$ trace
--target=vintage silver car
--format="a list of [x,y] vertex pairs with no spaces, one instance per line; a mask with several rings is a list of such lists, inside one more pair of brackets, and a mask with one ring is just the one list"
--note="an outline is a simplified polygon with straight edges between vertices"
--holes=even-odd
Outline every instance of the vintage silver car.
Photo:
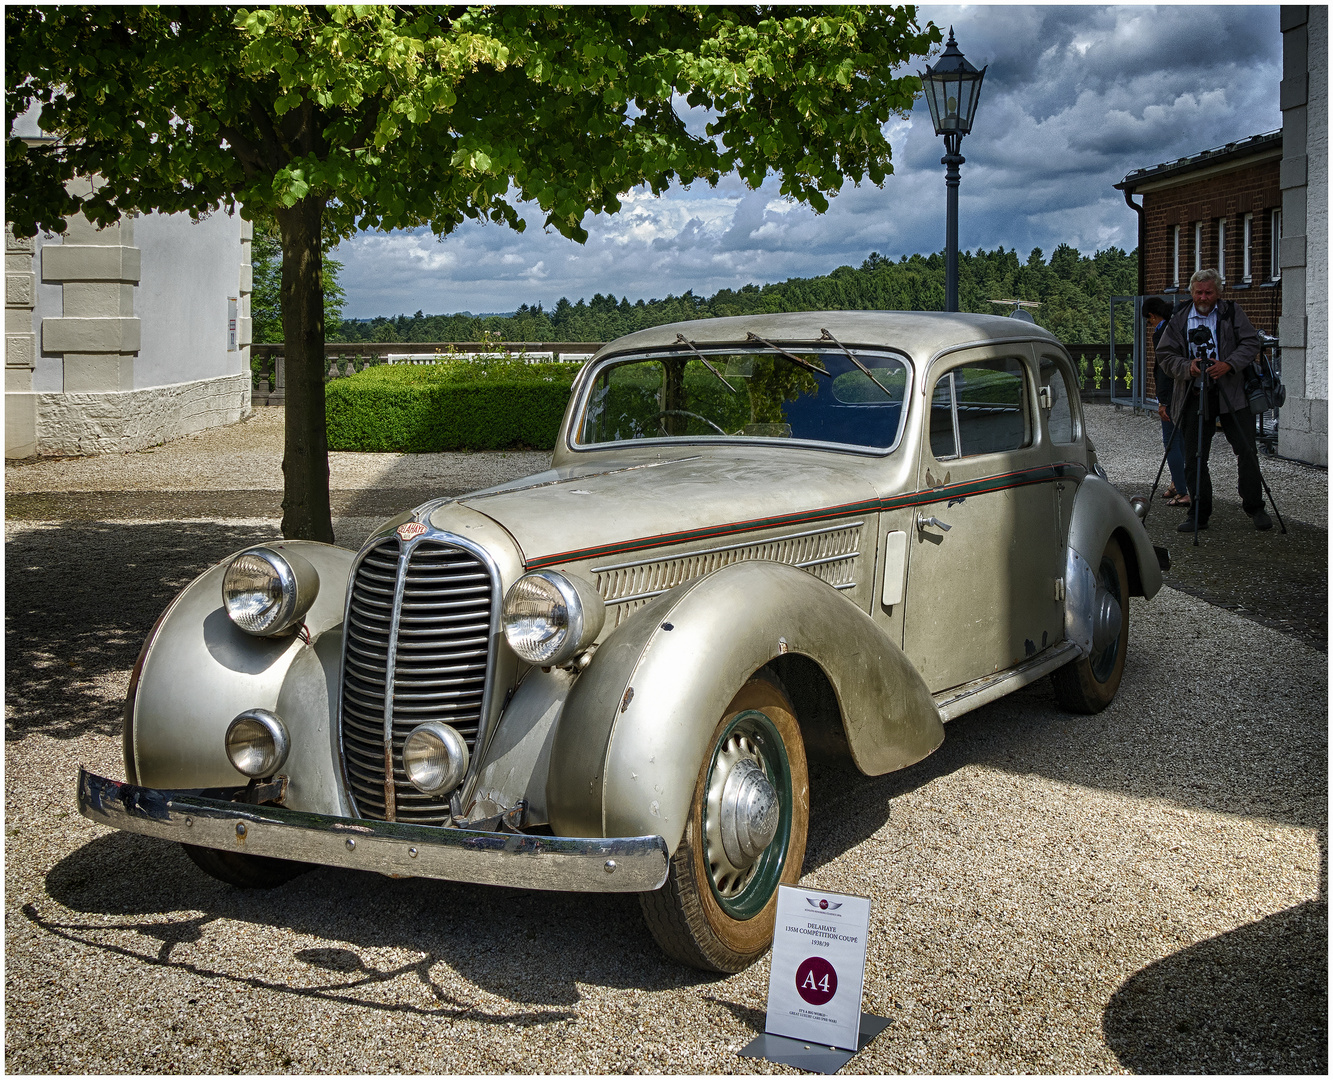
[[470,495],[432,500],[383,524],[358,551],[292,540],[253,546],[205,572],[175,599],[151,631],[132,674],[124,716],[125,783],[80,772],[79,809],[95,822],[180,843],[202,870],[236,886],[274,886],[313,864],[535,889],[638,892],[651,931],[669,956],[709,970],[740,971],[771,945],[777,886],[800,878],[810,813],[806,754],[844,755],[869,776],[913,765],[942,743],[945,722],[1049,674],[1065,707],[1094,713],[1114,699],[1126,660],[1129,596],[1157,593],[1162,571],[1137,512],[1105,478],[1084,427],[1073,365],[1056,338],[1020,319],[957,314],[827,312],[712,319],[646,329],[606,345],[577,376],[549,471]]

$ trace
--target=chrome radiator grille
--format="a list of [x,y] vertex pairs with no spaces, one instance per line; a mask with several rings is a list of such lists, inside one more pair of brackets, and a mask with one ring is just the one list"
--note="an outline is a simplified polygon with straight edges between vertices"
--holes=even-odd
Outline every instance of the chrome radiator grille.
[[[423,824],[446,824],[449,820],[448,798],[425,795],[410,785],[403,770],[402,749],[405,738],[419,723],[438,719],[458,729],[474,755],[482,717],[493,616],[493,583],[488,567],[466,549],[426,539],[413,545],[404,566],[399,541],[391,537],[368,551],[355,570],[347,614],[340,723],[346,776],[356,809],[363,817]],[[386,747],[386,696],[392,694],[391,743]]]

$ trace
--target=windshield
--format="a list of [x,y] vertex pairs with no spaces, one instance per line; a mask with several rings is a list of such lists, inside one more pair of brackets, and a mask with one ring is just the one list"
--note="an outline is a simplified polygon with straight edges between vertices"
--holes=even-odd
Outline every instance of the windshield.
[[878,449],[889,449],[897,443],[908,382],[907,366],[896,356],[853,349],[866,374],[842,351],[820,345],[818,349],[794,346],[787,355],[767,349],[710,351],[615,360],[596,370],[575,441],[583,446],[625,441],[682,438],[693,441],[726,438],[802,440]]

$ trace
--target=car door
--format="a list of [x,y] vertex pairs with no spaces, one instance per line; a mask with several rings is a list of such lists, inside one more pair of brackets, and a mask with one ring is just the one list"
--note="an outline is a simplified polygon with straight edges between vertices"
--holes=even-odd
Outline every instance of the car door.
[[909,561],[903,648],[935,693],[1022,663],[1063,637],[1063,608],[1056,591],[1063,572],[1053,484],[1057,475],[1037,396],[1033,354],[1027,346],[1002,344],[938,358],[927,374],[928,417],[921,427],[915,519],[908,535]]

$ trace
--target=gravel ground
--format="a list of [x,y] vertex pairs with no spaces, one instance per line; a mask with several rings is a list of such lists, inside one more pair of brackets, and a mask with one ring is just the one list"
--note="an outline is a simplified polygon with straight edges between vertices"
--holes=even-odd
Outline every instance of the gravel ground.
[[[272,892],[239,892],[201,875],[176,847],[94,826],[73,809],[77,765],[119,776],[120,699],[141,639],[168,598],[208,563],[278,530],[271,509],[238,493],[278,491],[279,410],[261,410],[253,421],[138,454],[6,467],[6,1069],[11,1072],[586,1072],[794,1072],[736,1054],[763,1027],[768,961],[727,979],[680,968],[660,956],[631,898],[526,892],[318,869]],[[1120,697],[1103,715],[1075,719],[1058,711],[1045,681],[952,723],[942,748],[918,766],[876,779],[825,764],[812,769],[813,813],[804,882],[873,897],[873,923],[864,1007],[893,1021],[843,1072],[1327,1073],[1327,656],[1302,633],[1170,587],[1131,608],[1132,646]],[[344,512],[365,506],[357,485],[460,491],[543,466],[546,455],[335,455],[330,470]],[[1100,407],[1089,422],[1111,478],[1145,493],[1161,455],[1153,423]],[[1326,536],[1326,473],[1266,460],[1264,469],[1285,517]],[[340,543],[355,545],[373,528],[374,515],[342,512],[334,524]],[[1253,556],[1280,578],[1296,563],[1268,546]],[[140,492],[140,501],[98,502],[107,492]],[[153,516],[170,498],[194,514]],[[1227,547],[1220,531],[1207,539],[1218,556]]]

